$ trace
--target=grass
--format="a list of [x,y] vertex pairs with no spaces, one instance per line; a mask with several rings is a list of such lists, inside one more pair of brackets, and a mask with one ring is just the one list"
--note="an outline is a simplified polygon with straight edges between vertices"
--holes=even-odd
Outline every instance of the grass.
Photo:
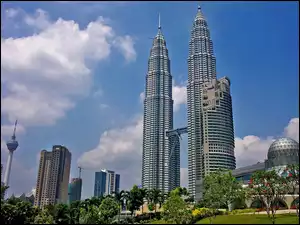
[[[223,216],[218,216],[214,219],[212,221],[213,224],[272,224],[271,220],[266,216],[268,215],[225,215]],[[275,223],[278,224],[299,224],[299,218],[294,214],[277,214],[276,217]],[[205,218],[205,219],[198,221],[197,224],[210,224],[209,218]]]
[[[271,220],[267,217],[267,215],[252,215],[247,214],[249,215],[228,215],[218,216],[214,219],[212,221],[213,224],[272,224]],[[276,214],[276,219],[275,224],[299,224],[299,218],[295,215],[297,214],[278,214],[277,216]],[[210,224],[208,217],[197,222],[196,224]],[[158,221],[153,221],[148,224],[169,224],[165,221],[161,220],[156,220]]]

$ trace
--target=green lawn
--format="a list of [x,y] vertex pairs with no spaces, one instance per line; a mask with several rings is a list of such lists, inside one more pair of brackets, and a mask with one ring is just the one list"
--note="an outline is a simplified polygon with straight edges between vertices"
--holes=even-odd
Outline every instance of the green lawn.
[[[225,215],[223,216],[218,216],[214,219],[212,221],[213,224],[272,224],[271,220],[266,216],[268,215]],[[275,223],[278,224],[299,224],[299,218],[294,214],[278,214],[277,216],[276,214],[276,219]],[[205,219],[198,221],[197,224],[210,224],[209,218],[205,218]]]

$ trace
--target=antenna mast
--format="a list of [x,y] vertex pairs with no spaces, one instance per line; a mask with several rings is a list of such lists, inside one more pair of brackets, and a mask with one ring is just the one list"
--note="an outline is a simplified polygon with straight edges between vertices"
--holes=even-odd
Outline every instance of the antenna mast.
[[14,129],[12,137],[12,140],[15,140],[16,138],[16,134],[15,136],[16,132],[17,122],[18,120],[15,121]]
[[81,178],[81,175],[82,167],[79,166],[78,169],[79,167],[79,178]]
[[161,23],[160,18],[160,14],[159,12],[159,16],[158,21],[159,19],[158,23],[159,21],[158,28],[159,29],[161,29]]

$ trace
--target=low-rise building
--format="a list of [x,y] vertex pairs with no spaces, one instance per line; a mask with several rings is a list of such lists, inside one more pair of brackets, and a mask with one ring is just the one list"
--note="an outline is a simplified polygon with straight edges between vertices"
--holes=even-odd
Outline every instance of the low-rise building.
[[[299,143],[294,140],[290,138],[279,138],[271,144],[268,150],[267,159],[263,162],[259,162],[256,164],[236,169],[232,171],[233,176],[237,179],[242,181],[245,187],[250,182],[251,176],[254,172],[264,170],[270,170],[274,169],[283,176],[288,176],[289,172],[285,170],[287,165],[295,164],[299,164]],[[285,201],[279,203],[286,208],[293,208],[297,201],[299,205],[299,197],[295,199],[295,196],[289,195],[285,195]],[[253,207],[255,202],[248,200],[246,203],[248,207]],[[299,192],[299,186],[298,188],[298,194]]]

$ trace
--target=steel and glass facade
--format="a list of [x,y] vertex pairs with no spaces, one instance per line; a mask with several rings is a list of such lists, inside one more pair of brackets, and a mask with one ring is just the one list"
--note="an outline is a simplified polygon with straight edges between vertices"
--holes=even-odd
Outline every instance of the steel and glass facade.
[[73,203],[72,202],[81,200],[82,183],[82,179],[80,178],[73,178],[70,184],[69,185],[68,193],[69,197],[69,203]]
[[120,175],[115,173],[116,172],[104,169],[98,172],[95,172],[95,177],[94,192],[94,196],[98,197],[100,196],[111,195],[115,193],[115,192],[119,192],[120,188]]
[[[235,169],[234,148],[234,140],[231,99],[230,94],[230,83],[228,79],[216,81],[216,61],[213,50],[213,45],[207,23],[199,6],[198,12],[194,21],[189,44],[188,69],[187,99],[188,111],[188,170],[189,192],[194,196],[196,200],[201,200],[203,193],[203,179],[206,174],[218,168],[222,167]],[[215,102],[208,103],[207,99],[204,99],[203,91],[209,91],[206,87],[215,85],[212,89],[214,95],[219,92],[222,96],[210,96]],[[218,102],[218,105],[212,105]]]
[[166,130],[173,130],[173,110],[172,87],[172,78],[170,68],[170,61],[165,39],[163,35],[160,26],[157,35],[153,40],[153,44],[150,52],[150,56],[148,62],[148,72],[146,76],[146,81],[144,105],[143,141],[142,176],[142,186],[149,189],[156,188],[164,192],[168,192],[175,187],[180,185],[180,171],[176,169],[180,163],[180,158],[178,153],[179,149],[175,147],[175,151],[170,158],[172,143],[166,136]]
[[212,172],[216,172],[219,168],[231,170],[236,169],[236,163],[234,153],[234,149],[235,145],[234,140],[234,133],[232,109],[232,102],[230,92],[230,80],[226,77],[225,77],[218,80],[214,79],[210,82],[207,82],[202,85],[202,109],[203,141],[203,152],[204,162],[203,166],[204,176]]

